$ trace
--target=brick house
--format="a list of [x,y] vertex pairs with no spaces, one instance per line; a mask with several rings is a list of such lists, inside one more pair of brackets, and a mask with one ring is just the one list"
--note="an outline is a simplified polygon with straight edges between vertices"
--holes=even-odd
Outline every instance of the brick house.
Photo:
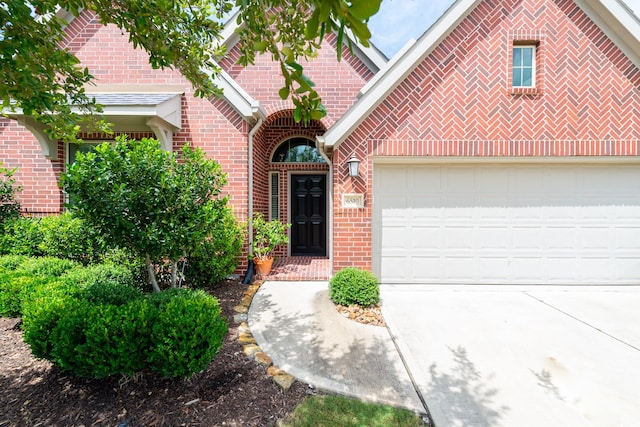
[[[279,255],[327,258],[329,273],[353,265],[372,270],[386,283],[637,284],[640,279],[640,28],[639,20],[618,0],[457,0],[424,35],[388,62],[376,49],[344,50],[342,63],[335,62],[335,37],[325,43],[319,57],[305,67],[328,109],[328,116],[305,127],[293,122],[291,104],[277,98],[280,81],[276,66],[264,57],[247,69],[234,65],[238,55],[231,25],[225,37],[229,52],[219,84],[225,89],[224,99],[195,99],[188,84],[177,72],[151,70],[145,54],[132,48],[116,28],[101,26],[87,11],[69,23],[67,44],[99,80],[94,92],[117,132],[157,137],[168,150],[190,142],[205,149],[229,174],[228,192],[238,217],[244,221],[255,211],[292,223],[291,242]],[[17,178],[24,187],[22,203],[29,212],[60,212],[64,201],[56,180],[75,149],[48,139],[29,118],[17,117],[18,121],[0,120],[0,159],[9,167],[20,167]],[[349,159],[360,161],[358,176],[349,176]],[[82,135],[86,141],[105,139],[106,135]]]

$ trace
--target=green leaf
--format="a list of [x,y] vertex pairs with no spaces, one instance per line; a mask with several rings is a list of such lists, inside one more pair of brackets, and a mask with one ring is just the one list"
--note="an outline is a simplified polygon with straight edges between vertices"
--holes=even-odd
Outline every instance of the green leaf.
[[279,91],[279,94],[280,98],[284,100],[288,98],[290,93],[290,92],[289,88],[285,86],[286,87],[282,87]]
[[343,21],[340,26],[337,38],[337,50],[336,48],[337,54],[337,61],[341,61],[342,54],[342,50],[344,34],[345,23]]
[[265,52],[266,49],[268,45],[269,44],[265,41],[255,41],[253,45],[253,49],[256,51],[261,52]]
[[349,9],[350,14],[359,19],[363,21],[367,20],[378,12],[381,4],[381,0],[352,0]]
[[302,119],[302,109],[300,105],[297,105],[294,111],[294,119],[296,123],[299,123]]
[[316,38],[318,34],[319,24],[319,17],[320,13],[319,9],[315,9],[308,21],[307,21],[305,29],[305,36],[307,40],[312,40]]

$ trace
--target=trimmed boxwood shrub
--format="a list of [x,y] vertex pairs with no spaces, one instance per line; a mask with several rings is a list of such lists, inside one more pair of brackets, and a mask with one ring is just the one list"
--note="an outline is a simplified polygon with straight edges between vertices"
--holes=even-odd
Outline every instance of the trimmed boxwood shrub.
[[40,218],[22,217],[9,221],[5,224],[3,232],[0,236],[0,253],[4,255],[8,254],[32,256],[42,256],[43,253],[39,247],[42,242],[43,238],[42,232],[40,228]]
[[25,261],[16,269],[16,272],[23,274],[49,278],[59,277],[66,272],[75,268],[79,267],[79,264],[70,260],[61,259],[52,257],[41,257],[39,258],[32,258]]
[[29,258],[21,256],[6,256],[0,258],[2,262],[2,266],[0,266],[0,316],[7,317],[17,317],[21,315],[23,302],[28,298],[28,293],[32,290],[50,281],[55,279],[66,271],[77,267],[76,263],[66,260],[61,260],[54,258]]
[[329,286],[331,299],[337,304],[346,306],[356,304],[366,306],[379,303],[379,284],[377,278],[369,271],[362,270],[352,267],[340,270],[330,281]]
[[0,271],[11,271],[15,270],[24,262],[29,258],[23,255],[4,255],[0,257]]
[[51,352],[51,360],[63,370],[69,371],[78,376],[100,378],[116,374],[133,374],[143,369],[145,365],[145,356],[149,343],[148,306],[141,298],[120,306],[108,304],[97,304],[84,300],[79,300],[68,307],[68,313],[61,317],[51,334],[52,347]]
[[30,275],[25,275],[14,272],[4,272],[0,274],[0,317],[19,317],[22,313],[22,305],[25,289],[45,283],[47,279]]
[[81,275],[73,273],[55,282],[45,284],[30,292],[30,301],[24,304],[23,324],[25,341],[29,344],[35,356],[48,359],[63,370],[68,371],[78,376],[98,378],[116,374],[132,374],[146,368],[158,372],[167,377],[187,377],[204,369],[211,361],[220,348],[227,328],[217,300],[204,292],[181,289],[173,289],[143,297],[132,285],[107,281],[104,289],[100,289],[100,281],[92,283],[70,280]]
[[71,312],[74,305],[78,303],[77,296],[81,293],[81,289],[75,282],[63,280],[56,280],[29,287],[23,290],[24,297],[21,308],[24,334],[23,338],[30,347],[33,355],[38,358],[52,360],[51,352],[53,345],[51,338],[52,332],[62,317]]
[[72,260],[79,262],[85,265],[98,262],[106,251],[106,245],[93,228],[88,226],[85,222],[69,213],[62,213],[64,214],[45,217],[40,220],[39,226],[42,239],[38,246],[38,248],[43,255]]
[[150,295],[150,303],[158,308],[153,319],[151,338],[151,346],[148,358],[150,368],[166,377],[187,377],[206,368],[221,347],[223,339],[227,332],[227,322],[221,315],[221,311],[218,300],[202,291],[195,291],[183,289],[171,289]]

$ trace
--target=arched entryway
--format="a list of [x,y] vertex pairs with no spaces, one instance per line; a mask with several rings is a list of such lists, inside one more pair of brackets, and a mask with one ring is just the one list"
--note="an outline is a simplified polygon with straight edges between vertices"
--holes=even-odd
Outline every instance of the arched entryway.
[[262,213],[269,219],[278,219],[291,225],[289,232],[289,245],[277,248],[276,255],[280,257],[326,257],[329,253],[329,164],[317,149],[315,144],[316,136],[324,133],[325,129],[320,122],[312,122],[307,125],[295,122],[292,111],[282,111],[269,117],[254,137],[253,185],[253,211]]
[[[286,210],[287,220],[291,225],[290,236],[290,256],[326,256],[327,252],[328,215],[327,208],[327,175],[325,168],[326,162],[315,147],[314,141],[304,137],[294,137],[284,141],[277,146],[271,158],[270,165],[270,180],[270,212],[272,217],[278,217],[282,215],[280,211],[283,204]],[[287,180],[288,187],[285,194],[280,194],[280,189],[283,177]],[[283,197],[288,197],[288,203],[280,203]]]

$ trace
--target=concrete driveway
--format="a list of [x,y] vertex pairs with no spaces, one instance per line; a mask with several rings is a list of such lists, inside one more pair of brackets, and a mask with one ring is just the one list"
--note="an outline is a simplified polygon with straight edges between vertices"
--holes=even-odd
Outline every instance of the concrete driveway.
[[455,426],[518,427],[640,426],[640,287],[520,287],[383,285],[381,289],[384,315],[412,377],[426,402],[437,427]]

